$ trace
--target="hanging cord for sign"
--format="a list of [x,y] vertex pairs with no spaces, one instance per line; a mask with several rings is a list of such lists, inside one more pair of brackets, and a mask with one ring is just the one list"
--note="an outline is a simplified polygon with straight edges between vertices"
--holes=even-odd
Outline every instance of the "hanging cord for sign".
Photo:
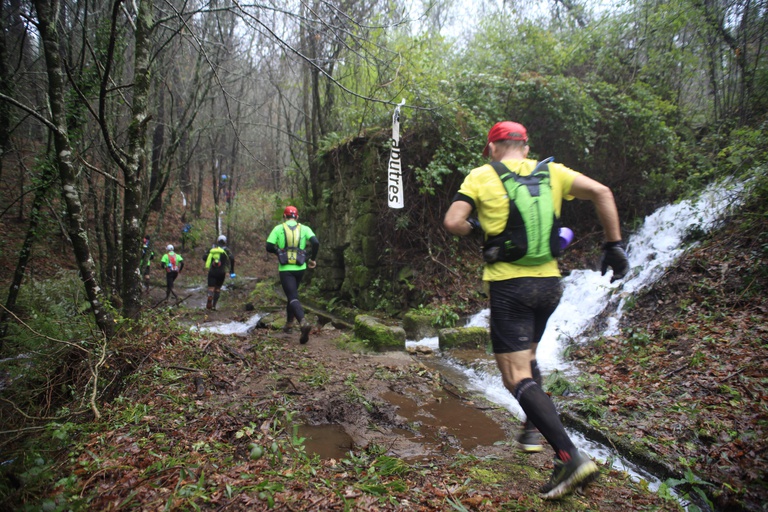
[[390,152],[389,164],[387,170],[387,187],[388,203],[389,207],[399,209],[404,207],[403,181],[400,142],[400,108],[404,105],[406,100],[404,98],[394,109],[392,121],[392,140]]

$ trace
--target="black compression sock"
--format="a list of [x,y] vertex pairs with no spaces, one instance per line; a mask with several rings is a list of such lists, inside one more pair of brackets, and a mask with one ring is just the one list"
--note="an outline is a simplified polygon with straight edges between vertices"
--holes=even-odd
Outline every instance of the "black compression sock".
[[293,316],[298,320],[303,319],[305,315],[304,316],[304,311],[302,306],[298,299],[294,299],[288,305],[289,309],[292,309]]
[[[542,387],[542,376],[536,360],[534,360],[530,363],[533,379],[539,387]],[[527,417],[523,428],[527,431],[535,431],[536,428],[528,417]]]
[[550,398],[532,378],[526,378],[519,382],[515,389],[514,395],[527,417],[546,439],[553,448],[560,459],[566,461],[570,459],[572,453],[577,450],[565,431],[553,402]]

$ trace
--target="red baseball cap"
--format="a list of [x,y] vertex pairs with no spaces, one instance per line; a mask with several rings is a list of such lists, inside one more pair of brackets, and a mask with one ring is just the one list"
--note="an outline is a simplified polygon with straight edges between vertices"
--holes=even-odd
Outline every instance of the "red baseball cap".
[[298,219],[298,211],[296,207],[292,206],[287,206],[284,211],[284,217]]
[[488,133],[487,143],[483,151],[483,156],[488,158],[489,150],[489,143],[505,140],[528,141],[527,131],[525,127],[517,122],[503,121],[495,124]]

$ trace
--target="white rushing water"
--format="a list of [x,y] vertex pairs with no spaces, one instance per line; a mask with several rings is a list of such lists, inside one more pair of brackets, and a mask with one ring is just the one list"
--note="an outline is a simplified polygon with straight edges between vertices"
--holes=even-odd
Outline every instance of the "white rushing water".
[[[698,198],[663,207],[647,217],[641,227],[629,237],[627,249],[630,270],[623,280],[610,284],[611,270],[604,277],[596,270],[575,270],[563,279],[564,291],[560,304],[551,317],[537,351],[537,363],[545,375],[557,370],[573,376],[576,370],[571,363],[563,360],[562,354],[570,339],[579,342],[585,341],[585,331],[593,327],[596,318],[601,315],[607,316],[602,331],[605,335],[616,333],[626,300],[664,275],[665,271],[675,263],[684,250],[684,239],[692,232],[705,233],[715,228],[730,208],[738,207],[743,195],[744,184],[710,186]],[[524,418],[524,413],[512,396],[504,387],[495,365],[473,364],[471,368],[447,357],[446,363],[466,376],[469,389],[482,393],[488,400],[504,407],[520,419]],[[577,445],[599,460],[613,459],[615,467],[648,480],[652,488],[658,487],[659,482],[653,480],[651,476],[597,443],[593,443],[576,432],[569,431]],[[488,327],[490,310],[484,309],[469,319],[466,326]],[[406,346],[425,345],[439,352],[438,338],[428,338],[421,340],[409,340]]]
[[215,322],[194,326],[190,330],[204,332],[211,332],[219,334],[227,335],[247,333],[252,329],[255,328],[259,321],[264,316],[261,314],[255,314],[244,322],[235,321],[227,322]]

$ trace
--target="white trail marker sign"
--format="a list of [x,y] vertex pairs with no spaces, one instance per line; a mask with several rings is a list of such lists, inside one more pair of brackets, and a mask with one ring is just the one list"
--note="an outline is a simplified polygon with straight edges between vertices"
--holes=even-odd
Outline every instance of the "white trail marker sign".
[[404,207],[404,188],[402,172],[402,168],[400,144],[400,109],[405,103],[405,99],[401,99],[403,100],[396,106],[393,114],[392,133],[392,139],[389,162],[387,170],[388,176],[387,184],[388,204],[390,208],[400,209]]

